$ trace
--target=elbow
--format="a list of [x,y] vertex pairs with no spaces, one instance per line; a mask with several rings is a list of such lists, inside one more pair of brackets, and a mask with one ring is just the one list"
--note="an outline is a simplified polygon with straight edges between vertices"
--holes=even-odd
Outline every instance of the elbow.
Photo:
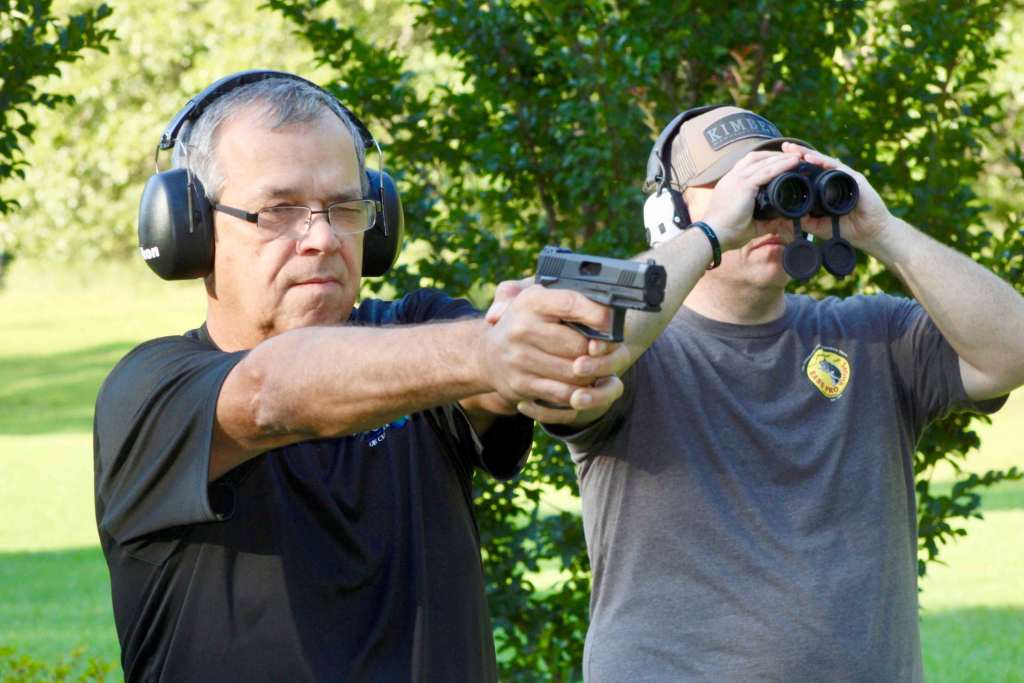
[[236,368],[239,373],[239,381],[242,388],[238,409],[250,427],[255,442],[261,442],[290,433],[291,429],[289,424],[285,393],[275,378],[271,369],[251,355],[243,359]]

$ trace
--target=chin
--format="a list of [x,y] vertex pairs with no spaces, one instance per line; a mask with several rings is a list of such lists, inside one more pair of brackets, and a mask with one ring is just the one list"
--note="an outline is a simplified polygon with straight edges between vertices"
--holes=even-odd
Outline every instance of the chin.
[[328,306],[325,302],[318,305],[288,312],[279,318],[280,322],[278,328],[282,331],[314,326],[337,325],[346,321],[351,313],[352,309],[352,304],[345,305],[335,302]]
[[752,267],[748,272],[748,281],[761,288],[772,288],[785,289],[791,280],[790,276],[786,272],[780,263],[773,263],[771,264],[763,264],[759,267]]

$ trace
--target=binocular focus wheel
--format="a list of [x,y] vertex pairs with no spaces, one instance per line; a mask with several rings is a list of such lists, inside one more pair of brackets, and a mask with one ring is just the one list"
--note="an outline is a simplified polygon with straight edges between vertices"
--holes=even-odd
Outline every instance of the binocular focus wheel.
[[797,239],[787,245],[783,254],[783,265],[786,272],[796,280],[807,280],[817,273],[821,265],[821,254],[814,244],[806,239]]
[[848,240],[832,238],[822,246],[824,267],[828,272],[837,277],[844,277],[852,273],[856,265],[856,252]]

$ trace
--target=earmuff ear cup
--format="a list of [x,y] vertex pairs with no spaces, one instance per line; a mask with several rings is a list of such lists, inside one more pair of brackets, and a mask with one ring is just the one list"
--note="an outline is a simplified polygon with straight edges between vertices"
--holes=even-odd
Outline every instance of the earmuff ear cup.
[[823,265],[828,272],[837,277],[844,277],[852,273],[856,266],[856,251],[846,239],[833,237],[822,246]]
[[145,186],[139,208],[138,231],[140,250],[146,263],[158,275],[167,281],[205,277],[213,268],[213,237],[211,208],[201,184],[194,176],[190,178],[187,169],[177,168],[152,175]]
[[652,247],[658,246],[681,232],[681,228],[675,224],[675,207],[672,199],[668,191],[662,190],[650,195],[644,203],[644,223],[648,244]]
[[363,235],[362,277],[374,277],[383,275],[393,266],[400,250],[404,233],[404,217],[400,197],[393,179],[385,172],[366,169],[369,182],[369,197],[379,202],[382,208],[378,213],[374,226]]
[[[186,279],[206,276],[212,271],[214,250],[212,209],[198,180],[182,168],[153,175],[147,183],[140,205],[138,232],[141,252],[150,268],[164,279]],[[392,179],[386,174],[367,170],[371,192],[369,198],[379,202],[382,207],[374,226],[364,234],[363,276],[379,276],[384,274],[396,260],[404,232],[404,218],[399,196]],[[366,148],[379,148],[365,125],[332,94],[312,82],[290,73],[265,70],[246,70],[219,79],[190,100],[173,118],[161,136],[158,151],[173,148],[186,124],[192,125],[214,101],[231,90],[263,79],[280,78],[302,82],[330,96],[349,117],[358,130]]]
[[783,252],[783,265],[786,272],[795,279],[801,281],[808,280],[818,272],[821,266],[822,256],[816,245],[805,238],[798,238],[788,244]]

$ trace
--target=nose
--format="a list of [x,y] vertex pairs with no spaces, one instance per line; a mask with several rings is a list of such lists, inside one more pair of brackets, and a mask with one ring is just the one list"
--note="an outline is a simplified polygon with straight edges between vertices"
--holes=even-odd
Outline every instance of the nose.
[[329,252],[340,249],[341,240],[329,223],[325,212],[311,212],[304,234],[296,241],[297,249],[300,253],[310,251]]

